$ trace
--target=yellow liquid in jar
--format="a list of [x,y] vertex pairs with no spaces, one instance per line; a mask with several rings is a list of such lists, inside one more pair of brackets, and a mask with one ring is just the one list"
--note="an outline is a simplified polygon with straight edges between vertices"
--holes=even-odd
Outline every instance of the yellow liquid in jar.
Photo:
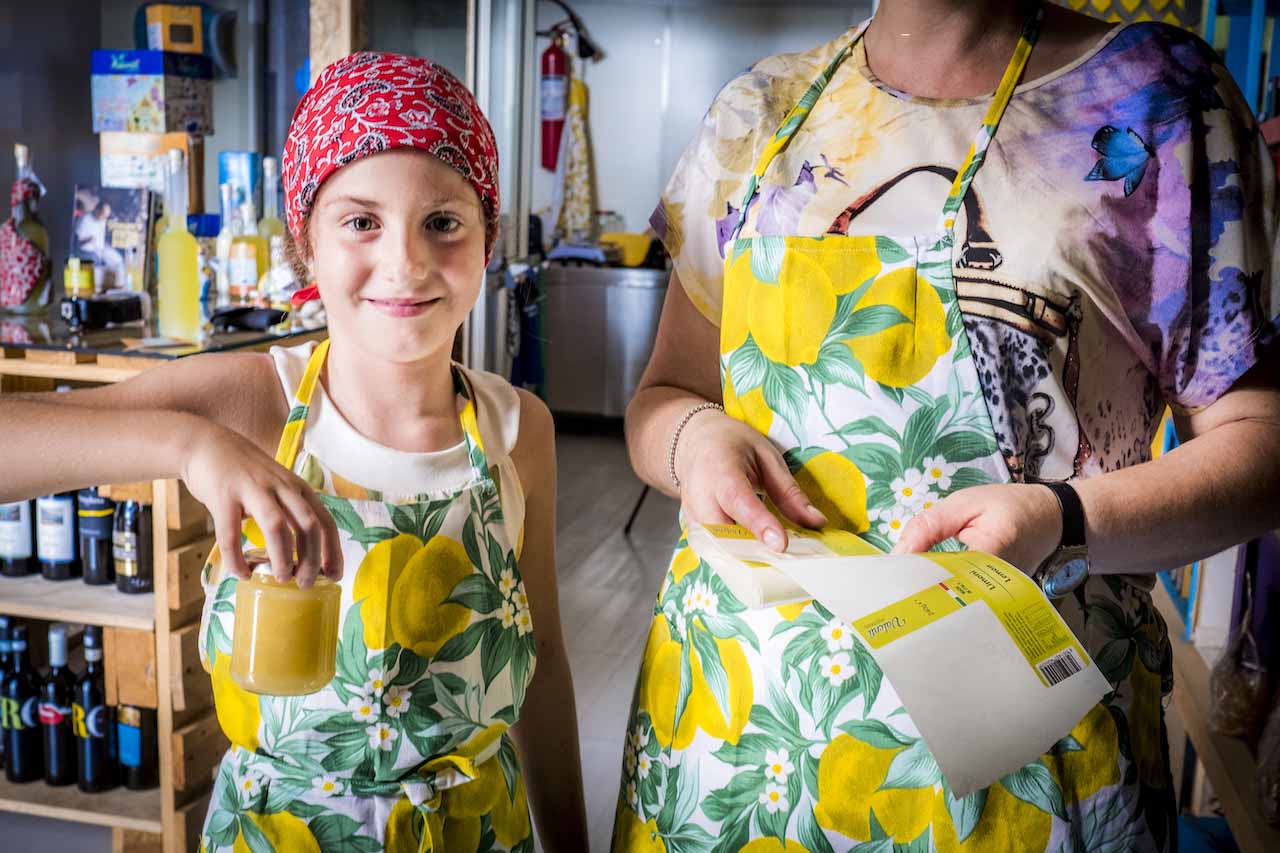
[[239,581],[236,594],[235,626],[230,670],[233,680],[244,689],[255,693],[284,696],[304,695],[316,692],[326,686],[335,676],[341,590],[338,584],[320,577],[310,589],[300,589],[293,580],[281,583],[268,574],[256,573],[248,579]]

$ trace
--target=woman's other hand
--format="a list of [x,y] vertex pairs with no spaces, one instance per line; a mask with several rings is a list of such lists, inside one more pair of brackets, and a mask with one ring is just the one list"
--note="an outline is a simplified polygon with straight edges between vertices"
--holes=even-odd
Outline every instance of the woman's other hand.
[[952,494],[916,516],[907,524],[893,554],[921,553],[952,537],[971,550],[995,555],[1031,575],[1057,547],[1062,535],[1061,509],[1054,494],[1045,486],[1026,484],[1001,484],[972,487]]

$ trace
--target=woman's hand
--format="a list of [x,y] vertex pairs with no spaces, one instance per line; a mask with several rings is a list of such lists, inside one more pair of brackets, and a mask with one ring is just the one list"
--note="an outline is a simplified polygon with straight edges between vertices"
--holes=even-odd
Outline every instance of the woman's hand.
[[783,526],[757,495],[762,490],[785,516],[799,525],[816,528],[824,526],[828,521],[798,486],[781,454],[768,438],[749,426],[720,412],[708,411],[694,416],[685,426],[676,449],[675,471],[681,483],[680,494],[684,511],[690,519],[705,524],[741,524],[774,551],[785,551],[787,540]]
[[241,550],[241,526],[244,519],[252,517],[263,533],[274,576],[282,582],[296,575],[299,586],[309,587],[321,571],[335,581],[342,576],[342,555],[338,531],[334,520],[310,486],[238,433],[211,423],[192,437],[191,449],[180,474],[191,492],[213,514],[216,538],[224,567],[238,578],[248,578],[249,570]]
[[998,556],[1028,574],[1032,574],[1056,548],[1062,537],[1061,510],[1056,498],[1048,488],[1039,485],[1002,484],[973,487],[954,493],[916,516],[907,524],[893,553],[900,554],[924,552],[953,536],[969,549]]

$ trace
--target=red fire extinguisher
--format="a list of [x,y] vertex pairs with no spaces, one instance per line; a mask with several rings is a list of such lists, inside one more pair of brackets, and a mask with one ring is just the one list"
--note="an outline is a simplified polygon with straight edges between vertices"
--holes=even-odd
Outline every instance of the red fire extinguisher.
[[569,58],[562,46],[563,35],[557,30],[552,36],[552,43],[541,55],[540,101],[541,105],[541,160],[543,168],[552,171],[556,170],[562,132],[565,124],[569,78]]

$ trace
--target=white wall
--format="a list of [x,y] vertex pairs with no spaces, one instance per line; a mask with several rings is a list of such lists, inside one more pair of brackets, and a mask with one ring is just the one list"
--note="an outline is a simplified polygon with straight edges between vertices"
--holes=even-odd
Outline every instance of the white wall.
[[[870,14],[871,0],[772,2],[741,0],[600,0],[591,2],[569,1],[605,54],[604,60],[577,65],[590,95],[589,125],[596,168],[598,207],[620,212],[629,231],[642,231],[676,163],[717,92],[728,80],[769,54],[810,49],[834,37]],[[533,211],[548,208],[553,195],[553,175],[535,164]],[[564,17],[551,3],[539,3],[538,28],[544,30]],[[547,47],[547,39],[539,39],[537,54]]]

